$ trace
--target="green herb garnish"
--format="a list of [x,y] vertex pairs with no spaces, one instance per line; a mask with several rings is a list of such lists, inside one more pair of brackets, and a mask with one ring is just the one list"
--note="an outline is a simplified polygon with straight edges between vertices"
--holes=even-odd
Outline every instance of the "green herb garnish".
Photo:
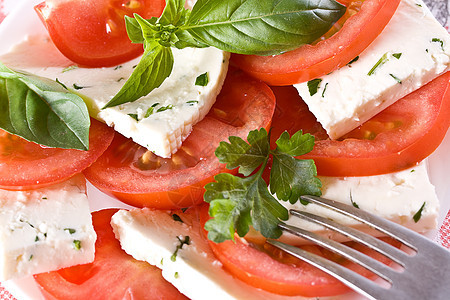
[[441,49],[444,51],[445,51],[444,47],[444,43],[442,39],[438,38],[434,38],[433,37],[432,42],[436,42],[440,44],[441,45]]
[[318,91],[320,84],[322,81],[322,79],[318,78],[319,79],[314,79],[307,82],[307,84],[310,95],[311,96],[315,95]]
[[358,56],[355,57],[355,58],[350,61],[350,62],[346,65],[351,66],[351,64],[352,64],[357,61],[358,61],[360,57]]
[[400,84],[402,84],[402,82],[399,78],[392,74],[389,74],[390,76]]
[[377,68],[378,68],[387,62],[389,58],[388,57],[388,53],[385,53],[377,62],[368,73],[369,74],[366,74],[370,76],[374,74]]
[[157,111],[157,112],[161,112],[171,109],[173,109],[174,106],[171,104],[168,105],[163,107],[160,107]]
[[64,228],[64,232],[65,231],[69,232],[69,234],[73,234],[77,231],[75,229],[71,228]]
[[353,199],[352,193],[350,191],[350,199],[351,203],[353,206],[354,207],[358,209],[359,209],[359,206]]
[[[204,200],[210,204],[209,215],[214,218],[206,222],[205,229],[209,232],[208,237],[211,241],[220,242],[227,240],[234,240],[235,231],[241,238],[248,232],[251,225],[268,238],[278,238],[282,232],[278,227],[279,221],[288,219],[288,212],[273,195],[274,194],[281,200],[296,203],[301,195],[320,195],[321,182],[317,177],[316,167],[312,160],[305,160],[294,158],[312,151],[314,143],[314,137],[309,134],[304,134],[300,131],[291,136],[285,131],[276,142],[276,149],[270,149],[269,135],[265,129],[251,131],[247,138],[248,143],[241,138],[232,136],[228,139],[231,143],[221,142],[215,153],[221,163],[225,163],[228,169],[239,168],[238,172],[244,176],[236,176],[226,173],[222,173],[215,176],[215,182],[210,183],[205,186]],[[272,158],[272,167],[270,173],[270,191],[262,175],[270,157]]]
[[154,110],[154,107],[149,107],[147,110],[145,116],[144,114],[144,118],[148,118],[149,116],[153,114]]
[[183,222],[179,215],[175,214],[173,214],[172,217],[173,220],[176,221],[183,223]]
[[402,53],[395,53],[391,55],[389,54],[391,53],[385,53],[377,62],[368,73],[367,75],[370,76],[374,74],[378,68],[385,64],[388,60],[389,62],[390,56],[391,56],[399,60],[402,55]]
[[[346,8],[334,0],[303,0],[289,1],[269,0],[198,0],[191,11],[184,8],[185,0],[166,0],[166,6],[160,18],[144,19],[135,13],[134,18],[125,17],[127,32],[131,41],[135,43],[142,43],[144,47],[143,57],[123,87],[104,108],[110,107],[137,100],[161,85],[167,77],[171,74],[173,66],[173,57],[171,47],[182,49],[188,47],[202,48],[212,46],[225,51],[243,54],[270,55],[280,54],[314,41],[328,31],[331,27],[345,12]],[[292,26],[292,24],[303,24],[306,26]]]
[[179,245],[177,245],[177,247],[175,251],[172,255],[171,257],[171,261],[175,262],[177,257],[178,251],[183,248],[184,245],[189,245],[190,243],[190,238],[189,236],[185,236],[183,240],[179,237],[177,237],[178,241],[179,241]]
[[197,77],[195,83],[196,86],[207,86],[207,85],[209,82],[209,77],[207,72],[205,72]]
[[128,114],[128,116],[129,116],[134,119],[134,120],[139,121],[138,116],[137,114]]
[[414,214],[413,219],[416,224],[421,218],[423,210],[425,206],[426,202],[424,202],[418,211]]
[[0,128],[8,132],[19,136],[29,141],[50,147],[85,150],[89,149],[89,135],[90,119],[86,104],[79,96],[69,91],[58,83],[52,80],[26,73],[12,70],[0,63],[0,107]]
[[62,73],[64,73],[78,68],[78,66],[76,65],[72,65],[68,67],[67,67],[62,70]]
[[322,99],[325,95],[325,93],[327,89],[329,83],[327,82],[324,87],[322,94]]
[[198,101],[196,100],[192,100],[185,102],[191,106],[193,106],[193,105],[198,103]]
[[84,88],[85,88],[85,87],[77,85],[75,82],[73,85],[73,88],[76,90],[80,90]]
[[80,250],[81,248],[81,241],[79,240],[73,240],[73,245],[76,250]]
[[395,53],[391,55],[393,56],[393,57],[397,59],[400,59],[402,55],[402,53]]

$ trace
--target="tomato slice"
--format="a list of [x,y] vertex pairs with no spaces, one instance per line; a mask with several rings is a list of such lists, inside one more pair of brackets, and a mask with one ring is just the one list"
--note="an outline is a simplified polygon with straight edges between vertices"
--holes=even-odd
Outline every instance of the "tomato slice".
[[131,16],[136,12],[144,18],[159,17],[164,9],[165,0],[95,0],[73,1],[48,0],[34,7],[46,27],[52,40],[58,49],[68,58],[79,65],[91,67],[99,67],[114,66],[139,56],[143,51],[143,46],[139,44],[132,44],[128,37],[125,26],[124,15]]
[[272,124],[273,136],[277,136],[286,129],[291,133],[301,129],[316,136],[316,142],[313,151],[301,157],[315,159],[319,175],[330,176],[365,176],[382,174],[399,171],[413,166],[431,154],[439,145],[443,139],[450,125],[450,90],[449,86],[450,72],[447,72],[418,90],[401,99],[339,140],[330,140],[325,131],[310,112],[293,87],[273,87],[274,92],[277,98],[277,107]]
[[[307,81],[327,74],[338,68],[347,64],[356,57],[380,34],[391,18],[399,5],[400,0],[365,0],[361,6],[361,1],[339,1],[348,7],[347,12],[340,20],[346,20],[341,29],[330,37],[313,45],[306,45],[294,50],[278,56],[256,56],[232,55],[232,62],[253,76],[266,82],[271,85],[289,85]],[[338,24],[343,23],[339,20]]]
[[[236,236],[235,242],[231,241],[217,243],[207,240],[213,252],[223,265],[226,270],[234,276],[252,286],[272,293],[289,296],[322,297],[339,295],[351,291],[348,287],[336,279],[315,267],[292,256],[264,242],[257,244],[250,242]],[[322,248],[314,245],[305,245],[300,248],[334,261],[368,278],[372,278],[373,274],[368,270]],[[355,242],[346,242],[345,244],[386,264],[391,262],[388,258]],[[208,214],[208,204],[200,208],[200,220],[203,224],[210,218]],[[385,241],[396,247],[400,247],[400,243],[391,239],[385,239]]]
[[19,190],[37,188],[63,181],[82,171],[94,162],[107,148],[110,144],[114,135],[114,131],[106,125],[95,120],[91,119],[89,143],[90,146],[88,151],[68,149],[50,148],[27,141],[19,137],[0,130],[0,189]]
[[269,126],[275,107],[275,98],[270,88],[262,82],[252,79],[239,70],[230,69],[221,92],[208,115],[200,122],[195,125],[190,135],[183,143],[182,147],[169,159],[160,158],[129,140],[117,134],[108,150],[89,168],[83,172],[91,183],[104,192],[111,195],[128,204],[140,207],[151,207],[164,209],[188,207],[203,202],[204,184],[213,181],[213,176],[221,172],[232,172],[219,163],[214,152],[220,142],[226,140],[232,135],[246,138],[249,131]]
[[117,210],[111,209],[93,212],[93,224],[97,235],[95,259],[93,263],[71,267],[52,272],[39,274],[34,277],[46,299],[76,300],[85,299],[143,299],[188,299],[162,277],[161,270],[144,262],[136,260],[121,249],[119,241],[116,239],[110,224],[111,217]]

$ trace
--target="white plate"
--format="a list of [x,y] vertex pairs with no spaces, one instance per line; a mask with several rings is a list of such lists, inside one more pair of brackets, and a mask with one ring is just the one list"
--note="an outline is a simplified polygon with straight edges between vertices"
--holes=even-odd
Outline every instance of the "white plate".
[[[44,33],[45,29],[33,9],[34,5],[43,1],[41,0],[6,0],[5,4],[9,10],[13,2],[15,6],[7,17],[0,26],[0,55],[8,51],[11,46],[23,40],[25,36],[31,33]],[[441,225],[447,214],[450,208],[450,190],[448,170],[450,170],[450,132],[449,130],[443,142],[437,150],[428,158],[429,166],[429,171],[431,182],[435,185],[437,194],[441,205],[441,212],[439,218],[439,226]],[[25,278],[25,279],[9,281],[2,283],[17,299],[24,300],[44,300],[32,278]],[[105,195],[89,184],[88,191],[92,211],[110,207],[123,208],[127,208],[127,206],[116,200]],[[360,297],[354,294],[350,294],[343,296],[337,298],[341,299],[360,299]],[[429,234],[430,238],[436,238],[436,231]]]

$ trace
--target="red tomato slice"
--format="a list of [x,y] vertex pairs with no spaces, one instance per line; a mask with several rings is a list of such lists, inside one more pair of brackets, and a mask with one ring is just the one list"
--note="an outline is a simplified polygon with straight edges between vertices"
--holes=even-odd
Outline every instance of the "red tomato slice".
[[95,0],[73,1],[48,0],[34,7],[46,27],[52,40],[62,54],[74,62],[83,66],[98,67],[117,65],[136,57],[143,52],[143,46],[139,44],[132,44],[126,32],[124,16],[132,16],[135,12],[145,18],[160,17],[165,5],[165,0]]
[[293,87],[278,87],[272,88],[277,98],[277,108],[272,122],[273,130],[273,136],[277,136],[286,129],[292,134],[301,129],[317,136],[314,150],[301,158],[311,158],[315,160],[319,175],[330,176],[363,176],[383,174],[402,170],[413,166],[431,154],[439,145],[443,139],[450,125],[450,90],[449,86],[450,72],[447,72],[425,86],[401,99],[362,125],[345,136],[341,140],[333,141],[328,138],[325,131],[310,112]]
[[39,274],[34,277],[46,299],[76,300],[85,299],[97,300],[110,299],[138,299],[142,300],[165,299],[187,299],[174,287],[162,278],[160,269],[141,261],[135,260],[121,249],[119,241],[116,239],[110,224],[111,217],[117,210],[110,209],[93,213],[93,224],[97,235],[95,259],[93,263],[67,268],[52,272]]
[[164,209],[188,207],[203,202],[204,184],[213,181],[213,176],[221,172],[232,172],[219,163],[214,152],[220,142],[226,140],[232,135],[246,138],[249,131],[269,126],[275,107],[275,98],[270,88],[263,83],[250,78],[241,71],[230,69],[222,90],[210,112],[202,121],[195,125],[190,135],[183,143],[181,149],[169,159],[160,158],[145,149],[117,134],[108,150],[89,168],[83,172],[91,183],[104,192],[111,195],[128,204],[140,207],[144,206]]
[[63,181],[80,172],[93,163],[107,148],[110,144],[114,135],[114,131],[109,127],[98,121],[91,119],[90,135],[89,142],[90,146],[88,151],[68,149],[50,148],[27,141],[17,136],[8,133],[4,131],[0,131],[0,188],[14,190],[30,189],[44,186]]
[[378,36],[387,24],[398,7],[400,0],[365,0],[361,7],[361,1],[339,1],[348,5],[348,11],[340,20],[346,20],[342,28],[332,36],[314,45],[306,45],[294,50],[278,56],[255,56],[233,55],[232,62],[253,76],[266,82],[271,85],[289,85],[307,81],[327,74],[348,63],[356,57]]
[[[348,287],[336,279],[315,267],[292,256],[264,242],[260,244],[250,243],[236,236],[236,242],[228,241],[218,244],[208,240],[210,246],[215,255],[221,262],[226,270],[234,276],[250,285],[272,293],[289,296],[321,297],[338,295],[351,291]],[[364,268],[348,261],[318,246],[312,245],[305,245],[300,248],[334,261],[366,277],[373,277],[372,273]],[[386,264],[391,262],[388,258],[355,242],[346,242],[347,245]],[[200,221],[204,224],[209,218],[207,205],[201,207],[200,214]],[[388,239],[384,240],[397,247],[401,246],[399,242]]]

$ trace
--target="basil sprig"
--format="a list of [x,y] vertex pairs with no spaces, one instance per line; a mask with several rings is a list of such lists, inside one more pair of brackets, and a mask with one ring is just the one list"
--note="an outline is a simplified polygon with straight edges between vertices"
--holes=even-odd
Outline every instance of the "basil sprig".
[[89,150],[89,134],[90,120],[87,107],[82,98],[71,92],[55,81],[23,72],[13,71],[0,62],[0,128],[8,132],[19,136],[27,140],[51,147],[70,149]]
[[[345,7],[333,0],[198,0],[191,11],[184,8],[185,0],[166,0],[166,6],[160,18],[153,18],[146,20],[138,15],[134,18],[126,17],[127,31],[132,43],[144,43],[144,56],[124,86],[119,92],[104,108],[110,107],[134,101],[146,95],[159,86],[170,75],[173,64],[170,47],[181,49],[188,47],[205,47],[212,46],[225,51],[242,54],[265,55],[277,55],[314,41],[328,31],[331,27],[345,12]],[[146,83],[146,87],[140,89],[139,85]]]

